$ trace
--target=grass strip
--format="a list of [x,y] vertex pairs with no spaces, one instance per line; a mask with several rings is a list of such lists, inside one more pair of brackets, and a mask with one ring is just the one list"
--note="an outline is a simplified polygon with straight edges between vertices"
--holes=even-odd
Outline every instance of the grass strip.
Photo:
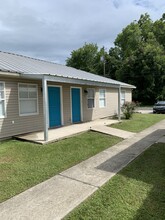
[[156,220],[154,219],[165,220],[165,144],[160,144],[155,144],[115,176],[99,190],[77,208],[64,219],[67,220],[96,220],[100,219],[109,220],[126,220],[130,219],[139,220]]
[[165,119],[165,114],[145,114],[135,113],[131,119],[127,120],[123,120],[120,122],[116,124],[110,125],[110,127],[120,129],[127,131],[134,132],[139,132],[153,125],[158,122],[159,122],[164,119]]
[[107,148],[112,146],[122,140],[121,138],[106,135],[95,132],[88,132],[57,142],[46,145],[41,145],[13,140],[2,142],[0,144],[0,202],[1,202],[41,182],[76,164],[102,151]]

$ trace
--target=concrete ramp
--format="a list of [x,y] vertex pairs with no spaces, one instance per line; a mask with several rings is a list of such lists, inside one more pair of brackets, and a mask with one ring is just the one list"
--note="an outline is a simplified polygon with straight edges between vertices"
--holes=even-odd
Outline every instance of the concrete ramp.
[[125,131],[120,129],[112,128],[107,126],[101,125],[97,126],[95,126],[90,129],[93,131],[94,131],[102,133],[109,135],[111,135],[123,138],[124,139],[125,139],[129,138],[135,134],[136,133]]

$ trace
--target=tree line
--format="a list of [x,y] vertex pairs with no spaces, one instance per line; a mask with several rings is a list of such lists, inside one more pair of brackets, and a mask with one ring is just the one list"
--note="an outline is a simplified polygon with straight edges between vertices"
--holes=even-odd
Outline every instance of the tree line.
[[138,101],[144,104],[152,104],[156,101],[165,99],[165,15],[164,13],[160,19],[153,22],[148,14],[140,15],[140,18],[137,22],[136,20],[132,22],[122,30],[115,39],[114,46],[107,51],[104,47],[99,48],[97,44],[87,43],[82,47],[78,49],[71,52],[71,56],[66,60],[66,65],[69,66],[96,74],[104,76],[127,83],[137,86],[133,93],[133,100]]

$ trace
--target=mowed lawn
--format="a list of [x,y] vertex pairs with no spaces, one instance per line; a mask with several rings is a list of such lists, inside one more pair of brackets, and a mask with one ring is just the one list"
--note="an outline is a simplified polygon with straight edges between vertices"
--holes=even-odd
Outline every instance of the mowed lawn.
[[107,183],[100,189],[77,208],[68,216],[64,219],[67,220],[69,219],[74,220],[140,220],[165,220],[165,144],[159,144],[155,144],[115,176]]
[[14,140],[0,142],[0,202],[1,202],[41,182],[76,164],[92,156],[117,143],[123,139],[94,132],[87,132],[73,137],[50,144],[46,145],[39,145],[31,143]]
[[131,119],[129,120],[123,120],[119,123],[111,125],[109,126],[111,127],[120,129],[132,132],[139,132],[145,129],[162,120],[165,119],[165,114],[145,114],[135,113]]

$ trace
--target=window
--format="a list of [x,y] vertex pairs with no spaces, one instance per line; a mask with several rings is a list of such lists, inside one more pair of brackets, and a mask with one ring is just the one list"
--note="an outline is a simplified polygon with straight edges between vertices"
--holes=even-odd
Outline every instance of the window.
[[38,113],[38,91],[37,93],[38,88],[37,85],[31,84],[19,84],[19,111],[20,115],[33,115]]
[[87,89],[88,94],[87,92],[87,104],[88,108],[94,108],[95,106],[95,93],[94,89],[91,88]]
[[5,103],[5,83],[4,82],[0,82],[0,118],[4,118],[6,114]]
[[99,107],[102,108],[106,106],[106,102],[105,93],[105,89],[100,89],[99,92]]
[[122,91],[121,94],[121,105],[122,107],[125,103],[125,91]]

